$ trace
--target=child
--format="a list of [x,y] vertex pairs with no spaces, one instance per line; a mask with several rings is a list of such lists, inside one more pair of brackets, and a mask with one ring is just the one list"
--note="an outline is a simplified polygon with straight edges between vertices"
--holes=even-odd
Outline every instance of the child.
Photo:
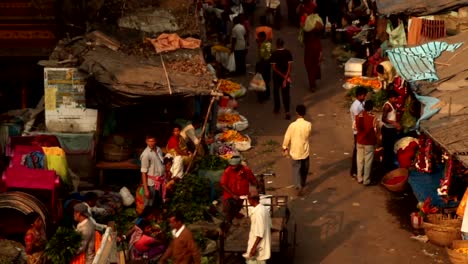
[[358,183],[362,183],[366,186],[370,184],[370,171],[371,171],[374,154],[374,149],[376,142],[377,137],[376,136],[377,123],[375,115],[372,112],[374,105],[372,100],[367,100],[364,106],[364,111],[357,115],[355,119],[357,132],[356,138],[357,144],[357,177]]

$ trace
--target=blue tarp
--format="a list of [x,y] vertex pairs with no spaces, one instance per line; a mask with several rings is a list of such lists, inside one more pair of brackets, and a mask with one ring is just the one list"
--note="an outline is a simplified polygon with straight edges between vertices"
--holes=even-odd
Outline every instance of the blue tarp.
[[444,178],[444,174],[445,166],[438,166],[434,168],[432,173],[421,173],[415,170],[410,171],[408,181],[413,190],[416,197],[419,202],[423,202],[429,197],[431,197],[431,202],[432,206],[444,208],[455,207],[458,205],[458,202],[454,202],[452,201],[447,204],[444,200],[443,201],[436,191],[440,184],[440,180]]

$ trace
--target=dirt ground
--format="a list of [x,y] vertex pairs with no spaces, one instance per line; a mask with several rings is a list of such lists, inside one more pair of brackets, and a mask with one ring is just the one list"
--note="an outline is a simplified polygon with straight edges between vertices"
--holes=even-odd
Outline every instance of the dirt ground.
[[[246,131],[254,140],[252,149],[243,153],[250,167],[257,173],[268,171],[275,171],[277,176],[266,179],[267,193],[281,195],[289,195],[292,214],[291,223],[297,223],[297,242],[294,260],[296,264],[328,263],[449,263],[444,250],[429,243],[423,243],[410,238],[414,234],[404,227],[407,215],[396,215],[392,212],[399,210],[392,205],[399,200],[408,201],[416,206],[416,201],[404,197],[408,195],[393,196],[380,185],[365,187],[356,183],[349,175],[349,170],[352,148],[352,139],[350,119],[345,99],[345,91],[341,86],[343,82],[343,68],[336,63],[331,55],[334,44],[328,39],[323,39],[324,60],[322,66],[322,79],[318,84],[318,92],[310,93],[307,89],[307,81],[303,61],[303,49],[297,41],[298,29],[286,25],[285,17],[282,29],[274,32],[274,38],[281,37],[286,41],[285,47],[292,51],[294,59],[292,78],[294,83],[291,90],[292,110],[301,102],[307,106],[307,119],[312,122],[313,132],[311,139],[310,170],[304,197],[296,197],[294,189],[287,187],[292,185],[289,160],[283,157],[281,151],[282,137],[290,121],[284,120],[284,113],[274,116],[272,99],[264,104],[257,103],[255,94],[250,94],[239,100],[239,112],[248,118],[251,127]],[[235,79],[247,86],[253,74],[256,53],[255,46],[251,45],[247,62],[251,64],[248,69],[251,73],[244,77]],[[283,3],[283,14],[287,14]],[[252,35],[251,43],[255,43]]]

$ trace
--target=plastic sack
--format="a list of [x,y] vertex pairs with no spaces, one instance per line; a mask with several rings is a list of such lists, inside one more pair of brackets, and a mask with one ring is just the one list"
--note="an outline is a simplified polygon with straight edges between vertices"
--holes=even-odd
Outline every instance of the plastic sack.
[[307,17],[304,24],[303,29],[304,32],[309,32],[315,29],[320,30],[322,27],[323,29],[323,24],[324,24],[322,20],[318,14],[312,14],[308,16]]
[[135,201],[135,199],[128,189],[129,188],[123,187],[122,187],[119,192],[122,198],[123,204],[124,206],[128,206],[132,205]]
[[266,91],[266,84],[261,74],[260,73],[256,73],[250,82],[249,86],[249,90],[260,92],[262,92]]
[[236,66],[234,53],[231,53],[229,56],[227,66],[226,64],[226,69],[231,72],[234,72],[236,70]]
[[142,184],[141,183],[137,189],[135,197],[136,211],[137,214],[140,215],[143,213],[145,207],[144,200],[144,188]]

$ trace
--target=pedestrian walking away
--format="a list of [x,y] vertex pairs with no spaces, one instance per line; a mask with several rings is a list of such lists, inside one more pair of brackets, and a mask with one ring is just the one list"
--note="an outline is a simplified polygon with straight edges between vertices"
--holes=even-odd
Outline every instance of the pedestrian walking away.
[[285,117],[288,121],[290,118],[290,94],[291,72],[293,60],[292,55],[290,51],[284,48],[284,41],[279,37],[276,42],[276,50],[272,54],[270,60],[272,65],[273,75],[273,85],[274,107],[274,112],[275,114],[279,113],[280,107],[280,93],[283,104],[285,113]]
[[236,73],[241,75],[246,73],[246,56],[247,52],[246,35],[246,31],[245,27],[241,24],[240,17],[236,16],[233,20],[234,27],[232,29],[232,35],[231,33],[232,41],[232,49],[234,53],[236,68]]
[[357,173],[357,168],[356,157],[357,153],[356,144],[356,139],[357,131],[355,123],[355,117],[361,113],[364,109],[364,101],[366,97],[367,93],[367,89],[363,87],[358,87],[356,90],[356,98],[352,104],[350,108],[351,123],[352,125],[354,139],[353,142],[353,147],[352,160],[350,173],[351,177],[356,177]]
[[269,100],[270,96],[270,87],[271,71],[270,60],[271,56],[272,44],[267,38],[266,33],[262,31],[258,33],[257,39],[258,49],[258,53],[256,67],[256,72],[260,73],[265,83],[266,89],[264,92],[257,92],[257,98],[260,103],[265,102],[263,101]]
[[291,158],[293,180],[296,190],[298,191],[298,195],[302,195],[303,189],[306,183],[307,176],[309,171],[309,139],[311,135],[312,124],[304,119],[306,112],[306,107],[301,104],[296,107],[297,120],[290,124],[285,134],[282,147],[285,155],[289,155]]

